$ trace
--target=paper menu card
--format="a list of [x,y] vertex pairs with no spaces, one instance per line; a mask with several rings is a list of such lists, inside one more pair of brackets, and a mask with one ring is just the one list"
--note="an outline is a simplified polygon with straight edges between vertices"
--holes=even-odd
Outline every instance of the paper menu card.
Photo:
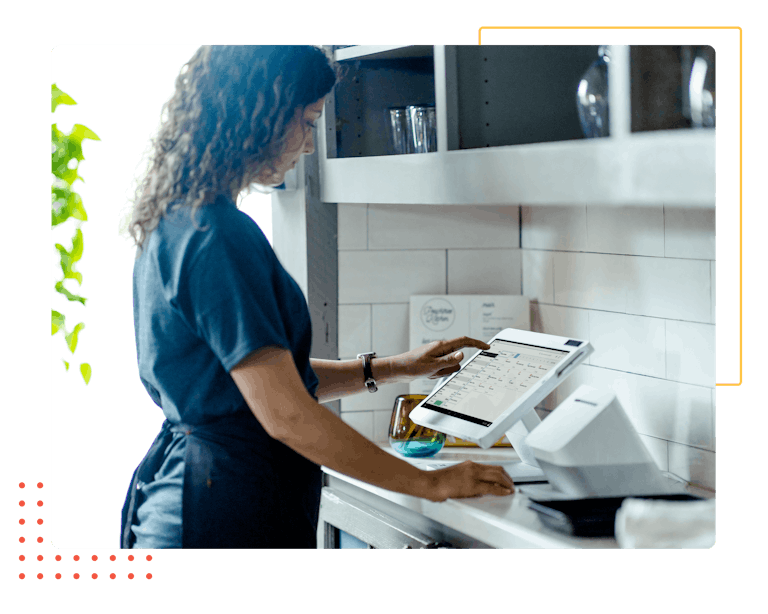
[[[487,342],[504,328],[513,328],[530,331],[530,300],[526,297],[515,295],[415,295],[410,298],[409,341],[410,349],[438,340],[467,336]],[[436,380],[421,378],[410,383],[409,390],[411,394],[430,394],[436,384]],[[465,356],[462,365],[477,351],[473,348],[463,349]]]

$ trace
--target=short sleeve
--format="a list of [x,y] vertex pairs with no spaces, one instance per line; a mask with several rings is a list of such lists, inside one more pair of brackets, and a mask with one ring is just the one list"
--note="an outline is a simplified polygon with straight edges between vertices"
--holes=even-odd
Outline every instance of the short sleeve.
[[229,229],[210,228],[203,232],[205,236],[190,263],[187,271],[181,271],[178,289],[178,307],[187,323],[208,345],[228,372],[252,352],[267,346],[291,347],[280,308],[274,261],[265,238],[260,233],[234,229],[230,232],[222,232]]

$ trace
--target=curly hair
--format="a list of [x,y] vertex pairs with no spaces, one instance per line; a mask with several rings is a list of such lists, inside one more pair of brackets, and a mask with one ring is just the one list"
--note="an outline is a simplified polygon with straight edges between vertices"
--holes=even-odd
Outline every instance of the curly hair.
[[176,80],[175,93],[163,107],[159,131],[152,141],[148,171],[136,190],[130,227],[130,233],[139,249],[167,211],[186,206],[191,208],[193,217],[198,208],[221,194],[237,193],[252,183],[263,183],[276,173],[274,164],[286,149],[286,127],[296,114],[328,94],[338,79],[338,66],[317,46],[202,46],[182,68]]

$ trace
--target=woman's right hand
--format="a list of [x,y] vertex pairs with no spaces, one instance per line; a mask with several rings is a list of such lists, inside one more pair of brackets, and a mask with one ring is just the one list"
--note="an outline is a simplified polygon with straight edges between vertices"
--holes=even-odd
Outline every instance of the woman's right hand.
[[443,501],[450,498],[459,498],[476,497],[486,495],[506,496],[514,493],[514,484],[512,480],[502,467],[494,465],[480,464],[470,461],[433,471],[425,471],[428,482],[425,493],[419,495],[433,501]]

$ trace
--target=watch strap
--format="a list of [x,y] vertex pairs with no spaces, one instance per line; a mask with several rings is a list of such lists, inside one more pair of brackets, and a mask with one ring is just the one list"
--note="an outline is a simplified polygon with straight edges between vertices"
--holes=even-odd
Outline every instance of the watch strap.
[[368,352],[366,353],[358,354],[357,358],[362,358],[363,363],[364,381],[366,387],[371,394],[378,390],[375,379],[373,378],[372,367],[372,359],[377,356],[375,352]]

